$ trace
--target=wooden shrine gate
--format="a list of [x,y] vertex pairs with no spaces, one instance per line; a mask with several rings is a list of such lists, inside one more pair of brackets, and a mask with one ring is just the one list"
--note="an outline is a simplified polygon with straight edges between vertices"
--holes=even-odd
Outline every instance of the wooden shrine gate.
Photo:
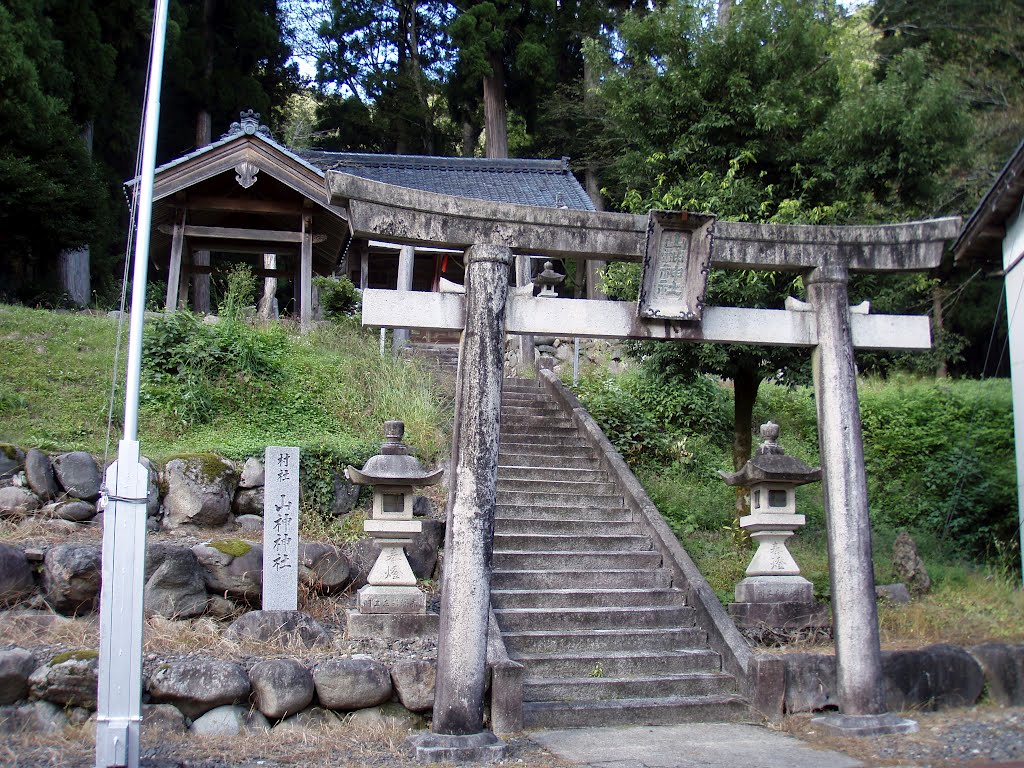
[[[870,528],[853,349],[928,349],[931,341],[928,317],[871,315],[865,307],[849,308],[847,284],[853,272],[925,271],[939,266],[945,243],[958,235],[959,218],[877,226],[784,226],[715,221],[713,216],[657,212],[649,216],[537,208],[457,198],[387,185],[331,171],[326,176],[332,204],[346,210],[353,236],[466,250],[466,295],[367,290],[363,298],[363,323],[372,326],[464,331],[453,455],[454,481],[450,499],[433,733],[419,744],[421,760],[440,750],[467,755],[484,745],[483,704],[491,542],[494,512],[504,333],[782,345],[811,347],[824,485],[839,694],[842,714],[881,730],[887,726],[871,556]],[[508,271],[515,252],[573,259],[644,261],[644,277],[639,304],[508,295]],[[809,302],[789,301],[783,310],[702,306],[710,268],[800,272],[804,277]]]

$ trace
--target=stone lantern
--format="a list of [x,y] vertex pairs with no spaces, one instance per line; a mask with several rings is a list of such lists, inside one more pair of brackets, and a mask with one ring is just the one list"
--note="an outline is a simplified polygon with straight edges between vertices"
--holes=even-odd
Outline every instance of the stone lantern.
[[368,576],[367,584],[358,591],[358,610],[360,614],[425,614],[427,597],[416,587],[416,579],[403,549],[422,529],[422,522],[413,519],[414,489],[435,484],[441,479],[443,469],[428,472],[401,441],[404,434],[404,423],[396,420],[384,422],[385,441],[381,446],[380,453],[370,458],[361,471],[349,466],[344,474],[355,485],[369,485],[373,487],[372,516],[363,523],[365,532],[379,540],[381,551]]
[[796,513],[795,487],[821,480],[821,468],[813,469],[795,457],[787,456],[777,442],[780,426],[770,421],[759,428],[763,442],[755,454],[738,472],[719,473],[728,485],[747,487],[750,491],[750,514],[739,519],[741,528],[750,532],[758,547],[746,571],[746,577],[735,588],[736,601],[728,607],[738,626],[748,627],[760,624],[791,629],[828,624],[823,606],[813,600],[813,584],[800,575],[800,569],[787,548],[787,541],[797,529],[805,524],[805,516]]
[[538,298],[557,298],[555,287],[563,282],[566,276],[553,270],[553,262],[546,261],[543,267],[543,271],[533,278],[533,285],[541,289]]

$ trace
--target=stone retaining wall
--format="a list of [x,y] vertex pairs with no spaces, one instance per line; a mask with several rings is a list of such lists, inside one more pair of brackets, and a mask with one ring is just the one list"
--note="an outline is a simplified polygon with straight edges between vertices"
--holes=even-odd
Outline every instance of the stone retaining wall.
[[[954,645],[939,644],[920,649],[882,652],[882,660],[888,708],[892,711],[926,710],[975,705],[984,695],[989,701],[1002,706],[1024,706],[1024,645],[987,643],[966,649]],[[838,708],[835,656],[822,654],[796,653],[777,655],[785,663],[785,712],[790,713],[814,712]]]

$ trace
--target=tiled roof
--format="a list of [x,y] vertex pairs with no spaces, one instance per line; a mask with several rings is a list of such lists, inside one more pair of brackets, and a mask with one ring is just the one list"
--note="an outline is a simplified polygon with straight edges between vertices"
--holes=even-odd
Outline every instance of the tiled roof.
[[555,160],[496,159],[348,153],[311,150],[291,150],[295,154],[321,171],[336,170],[372,180],[432,192],[493,201],[545,207],[561,207],[580,210],[595,210],[593,204],[570,170],[567,158]]

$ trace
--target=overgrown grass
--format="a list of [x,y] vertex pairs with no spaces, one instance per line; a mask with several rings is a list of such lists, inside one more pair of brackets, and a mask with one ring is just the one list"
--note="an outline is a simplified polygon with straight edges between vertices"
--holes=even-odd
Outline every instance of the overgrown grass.
[[[302,338],[275,326],[264,329],[222,323],[213,330],[199,323],[182,322],[173,334],[158,322],[147,321],[146,333],[169,360],[161,377],[147,370],[139,429],[142,452],[158,461],[186,453],[217,453],[235,459],[262,454],[266,445],[294,445],[303,450],[303,464],[313,486],[326,496],[333,471],[345,463],[359,463],[378,450],[384,419],[397,418],[406,422],[406,441],[427,461],[437,458],[447,445],[451,408],[446,395],[413,363],[379,356],[376,340],[350,321],[327,325]],[[117,326],[112,319],[0,305],[0,442],[52,450],[86,450],[102,455],[105,447],[108,402]],[[112,452],[120,435],[124,401],[119,398],[116,405]],[[176,407],[191,397],[199,398],[188,410]]]

